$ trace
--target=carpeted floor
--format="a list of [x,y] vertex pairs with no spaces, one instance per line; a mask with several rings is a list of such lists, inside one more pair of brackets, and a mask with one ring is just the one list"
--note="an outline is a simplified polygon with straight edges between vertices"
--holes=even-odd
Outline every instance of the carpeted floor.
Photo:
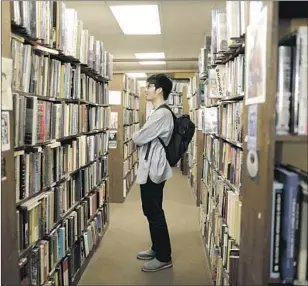
[[137,251],[146,249],[150,246],[148,225],[141,208],[140,199],[139,185],[135,185],[132,189],[124,204],[112,204],[110,213],[111,221],[109,228],[98,250],[90,262],[81,279],[79,285],[211,285],[211,278],[200,236],[199,225],[199,211],[195,204],[186,176],[182,176],[179,171],[175,168],[173,178],[166,184],[164,198],[164,208],[170,233],[172,246],[173,268],[154,273],[145,273],[141,271],[142,261],[138,261],[135,257]]

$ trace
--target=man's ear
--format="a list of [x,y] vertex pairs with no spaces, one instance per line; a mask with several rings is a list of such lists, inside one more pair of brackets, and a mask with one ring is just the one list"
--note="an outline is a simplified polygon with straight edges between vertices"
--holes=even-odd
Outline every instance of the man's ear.
[[162,88],[157,88],[156,91],[157,94],[159,94],[163,92]]

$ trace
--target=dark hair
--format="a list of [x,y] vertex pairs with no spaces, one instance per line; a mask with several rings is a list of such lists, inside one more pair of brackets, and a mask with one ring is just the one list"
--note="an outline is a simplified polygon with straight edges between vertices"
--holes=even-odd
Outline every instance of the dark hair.
[[164,74],[154,74],[149,77],[148,76],[147,82],[150,84],[154,84],[155,88],[155,89],[162,88],[164,101],[165,100],[167,100],[172,89],[173,84],[172,81],[169,77]]

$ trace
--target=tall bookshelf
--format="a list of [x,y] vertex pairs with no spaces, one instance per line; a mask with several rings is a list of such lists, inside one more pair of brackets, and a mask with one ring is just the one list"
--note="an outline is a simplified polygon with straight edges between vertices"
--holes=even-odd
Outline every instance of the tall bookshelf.
[[[263,45],[265,49],[264,58],[266,73],[264,81],[265,96],[264,102],[246,106],[245,120],[249,123],[244,125],[248,139],[244,144],[244,156],[242,198],[243,204],[241,226],[241,255],[239,263],[239,281],[243,284],[277,284],[286,283],[296,285],[308,285],[307,266],[307,210],[307,188],[308,180],[299,175],[298,171],[293,171],[286,176],[281,174],[287,170],[286,165],[291,165],[307,173],[308,169],[307,86],[307,67],[308,35],[307,2],[270,2],[262,1],[259,5],[250,3],[250,11],[249,28],[246,33],[246,53],[250,51],[250,58],[246,58],[246,74],[252,75],[250,65],[254,61],[252,48],[259,48],[252,45],[251,38],[264,37]],[[256,173],[250,167],[251,154],[255,154],[259,164]],[[292,47],[293,51],[290,62],[281,47]],[[256,115],[255,134],[250,132],[252,122],[247,120],[254,116],[255,111]],[[284,104],[283,96],[288,96],[291,104],[289,108],[281,109]],[[280,120],[289,115],[290,119],[282,129]],[[295,178],[292,188],[288,187],[287,180],[291,177]],[[256,79],[250,77],[252,86],[258,87]],[[279,203],[279,185],[283,185]],[[250,91],[245,86],[246,101]],[[292,204],[295,208],[291,213],[288,203]],[[256,33],[260,27],[264,33],[260,34]],[[280,230],[275,230],[275,223],[280,226]],[[282,172],[274,167],[284,167]],[[251,257],[251,248],[256,249]],[[294,212],[299,214],[298,221]],[[287,74],[291,70],[291,76]],[[290,198],[285,197],[289,194]]]
[[168,98],[168,104],[169,106],[176,116],[181,116],[183,113],[183,98],[184,94],[183,94],[186,83],[178,80],[173,79],[173,85],[172,90]]
[[20,284],[47,285],[54,284],[67,285],[77,285],[83,272],[106,232],[109,222],[109,203],[108,150],[110,109],[108,102],[108,86],[112,76],[112,55],[105,51],[103,43],[95,39],[83,25],[74,9],[68,9],[62,1],[53,2],[39,1],[11,1],[6,10],[11,17],[11,30],[10,57],[12,62],[7,61],[6,65],[12,64],[12,74],[11,95],[13,99],[13,117],[10,124],[13,128],[11,143],[14,148],[14,164],[9,172],[15,175],[15,183],[11,190],[14,195],[14,204],[5,206],[5,209],[14,208],[17,240],[10,244],[11,252],[18,250],[16,265],[9,265],[20,273],[16,276]]
[[[300,11],[307,9],[307,3],[295,2],[262,2],[227,1],[225,10],[212,10],[212,32],[210,58],[202,58],[208,65],[202,63],[198,66],[208,66],[204,89],[205,95],[203,112],[204,154],[201,202],[200,209],[200,227],[210,262],[213,282],[217,285],[265,285],[286,283],[290,285],[307,285],[307,212],[308,180],[307,151],[308,147],[307,86],[294,84],[307,78],[307,14]],[[292,188],[287,184],[291,177],[294,181]],[[287,53],[288,47],[293,47],[294,54]],[[296,65],[298,57],[300,65]]]
[[112,83],[110,85],[109,99],[111,103],[111,119],[112,121],[110,131],[110,154],[109,167],[108,167],[110,174],[110,187],[112,191],[110,193],[110,199],[112,203],[123,203],[133,185],[137,174],[138,162],[138,151],[136,146],[132,140],[132,134],[140,129],[139,118],[139,87],[135,78],[130,78],[125,74],[114,74]]
[[201,104],[200,100],[202,91],[200,88],[200,78],[198,74],[195,74],[190,80],[187,96],[189,109],[189,113],[191,120],[196,123],[196,131],[191,141],[187,152],[188,156],[188,164],[189,168],[188,177],[192,192],[196,202],[196,206],[200,206],[200,192],[201,170],[202,163],[200,159],[203,155],[199,153],[203,150],[202,139],[202,134],[199,128],[199,115]]

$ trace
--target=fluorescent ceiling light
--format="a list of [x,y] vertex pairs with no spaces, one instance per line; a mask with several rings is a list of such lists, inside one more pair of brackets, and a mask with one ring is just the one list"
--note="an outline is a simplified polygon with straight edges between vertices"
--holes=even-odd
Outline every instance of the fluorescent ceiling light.
[[131,35],[150,35],[161,34],[160,20],[159,18],[158,5],[119,5],[115,6],[109,6],[113,14],[124,34]]
[[127,76],[133,78],[146,78],[147,77],[145,73],[127,73]]
[[135,53],[135,57],[138,59],[163,59],[165,58],[165,54],[162,52],[158,52],[160,53]]
[[166,64],[166,61],[143,61],[139,62],[141,65],[162,65]]

